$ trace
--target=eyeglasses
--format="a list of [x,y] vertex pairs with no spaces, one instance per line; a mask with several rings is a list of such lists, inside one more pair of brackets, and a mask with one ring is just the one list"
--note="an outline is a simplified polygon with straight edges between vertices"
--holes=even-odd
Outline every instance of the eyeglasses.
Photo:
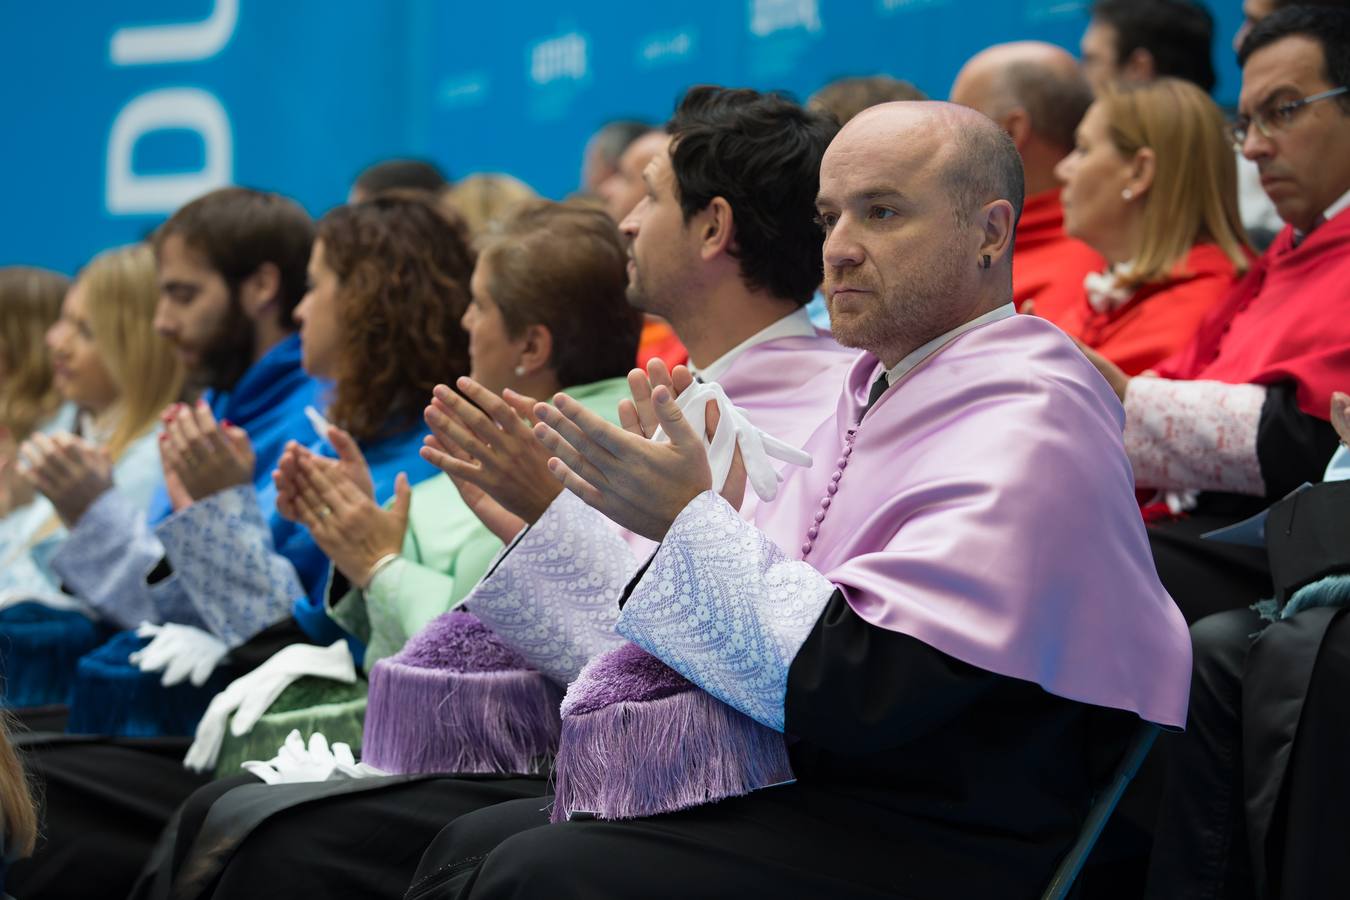
[[1350,87],[1342,86],[1281,104],[1266,112],[1259,111],[1253,116],[1240,116],[1229,125],[1229,134],[1235,150],[1240,153],[1252,126],[1267,139],[1273,138],[1277,132],[1283,131],[1293,122],[1298,112],[1308,105],[1350,92]]

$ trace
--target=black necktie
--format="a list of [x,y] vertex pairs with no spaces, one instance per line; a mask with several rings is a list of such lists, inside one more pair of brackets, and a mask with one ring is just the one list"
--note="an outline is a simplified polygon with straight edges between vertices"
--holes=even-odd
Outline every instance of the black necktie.
[[887,372],[883,371],[877,378],[872,385],[867,403],[860,415],[860,419],[873,406],[889,387],[888,376]]

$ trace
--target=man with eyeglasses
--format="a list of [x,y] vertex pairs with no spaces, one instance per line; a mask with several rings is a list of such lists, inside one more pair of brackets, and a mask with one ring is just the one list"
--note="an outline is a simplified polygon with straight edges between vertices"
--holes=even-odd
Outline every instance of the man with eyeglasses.
[[[1290,547],[1305,571],[1310,556],[1344,554],[1343,543],[1318,517],[1322,486],[1276,507],[1253,548],[1197,539],[1209,527],[1274,501],[1304,482],[1320,482],[1337,438],[1329,423],[1333,389],[1350,386],[1350,69],[1350,9],[1294,7],[1274,12],[1253,25],[1240,50],[1244,84],[1233,132],[1243,154],[1259,166],[1263,186],[1288,225],[1187,352],[1161,367],[1166,378],[1125,380],[1103,368],[1127,399],[1127,446],[1140,484],[1192,485],[1203,489],[1189,520],[1151,527],[1151,539],[1163,581],[1191,622],[1194,669],[1186,733],[1170,742],[1168,781],[1153,851],[1146,897],[1350,897],[1350,820],[1343,812],[1350,789],[1350,728],[1343,711],[1350,676],[1350,614],[1333,607],[1297,610],[1291,588],[1321,585],[1290,580]],[[1245,607],[1254,600],[1274,597],[1289,601],[1267,620]],[[1344,565],[1316,568],[1315,576],[1345,571]],[[1275,587],[1270,576],[1270,558],[1280,560]]]
[[1201,539],[1201,534],[1248,518],[1305,482],[1318,482],[1337,441],[1328,419],[1332,391],[1350,384],[1350,194],[1350,94],[1341,91],[1350,80],[1350,10],[1294,7],[1271,14],[1250,31],[1240,54],[1245,76],[1233,137],[1241,137],[1241,152],[1259,167],[1262,184],[1287,225],[1269,249],[1203,325],[1187,349],[1158,367],[1155,377],[1129,377],[1104,359],[1093,359],[1123,399],[1127,412],[1126,443],[1139,487],[1158,490],[1160,516],[1150,529],[1155,558],[1164,583],[1190,621],[1273,596],[1265,549]]

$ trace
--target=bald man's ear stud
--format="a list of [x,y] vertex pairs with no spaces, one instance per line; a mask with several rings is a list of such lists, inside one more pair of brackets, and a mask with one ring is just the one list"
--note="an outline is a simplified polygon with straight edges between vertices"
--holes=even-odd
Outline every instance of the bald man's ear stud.
[[982,256],[982,268],[986,269],[990,269],[991,265],[991,256],[987,254]]

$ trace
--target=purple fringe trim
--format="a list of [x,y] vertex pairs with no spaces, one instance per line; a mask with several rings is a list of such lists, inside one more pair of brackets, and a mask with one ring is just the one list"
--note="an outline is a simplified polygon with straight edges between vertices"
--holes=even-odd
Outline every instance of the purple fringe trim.
[[428,773],[491,773],[536,774],[546,771],[548,760],[556,747],[560,728],[559,711],[562,689],[538,672],[527,669],[491,672],[455,672],[404,665],[394,657],[379,661],[370,673],[368,706],[363,737],[363,759],[378,768],[397,774]]
[[628,701],[565,717],[555,764],[555,802],[552,821],[565,821],[571,812],[588,811],[604,819],[624,819],[671,812],[743,794],[794,778],[782,735],[763,726],[695,687],[686,691],[652,700]]
[[695,689],[694,685],[663,662],[632,643],[626,642],[617,647],[598,655],[585,666],[568,689],[562,704],[562,715],[566,717],[594,711],[621,702],[649,701]]

